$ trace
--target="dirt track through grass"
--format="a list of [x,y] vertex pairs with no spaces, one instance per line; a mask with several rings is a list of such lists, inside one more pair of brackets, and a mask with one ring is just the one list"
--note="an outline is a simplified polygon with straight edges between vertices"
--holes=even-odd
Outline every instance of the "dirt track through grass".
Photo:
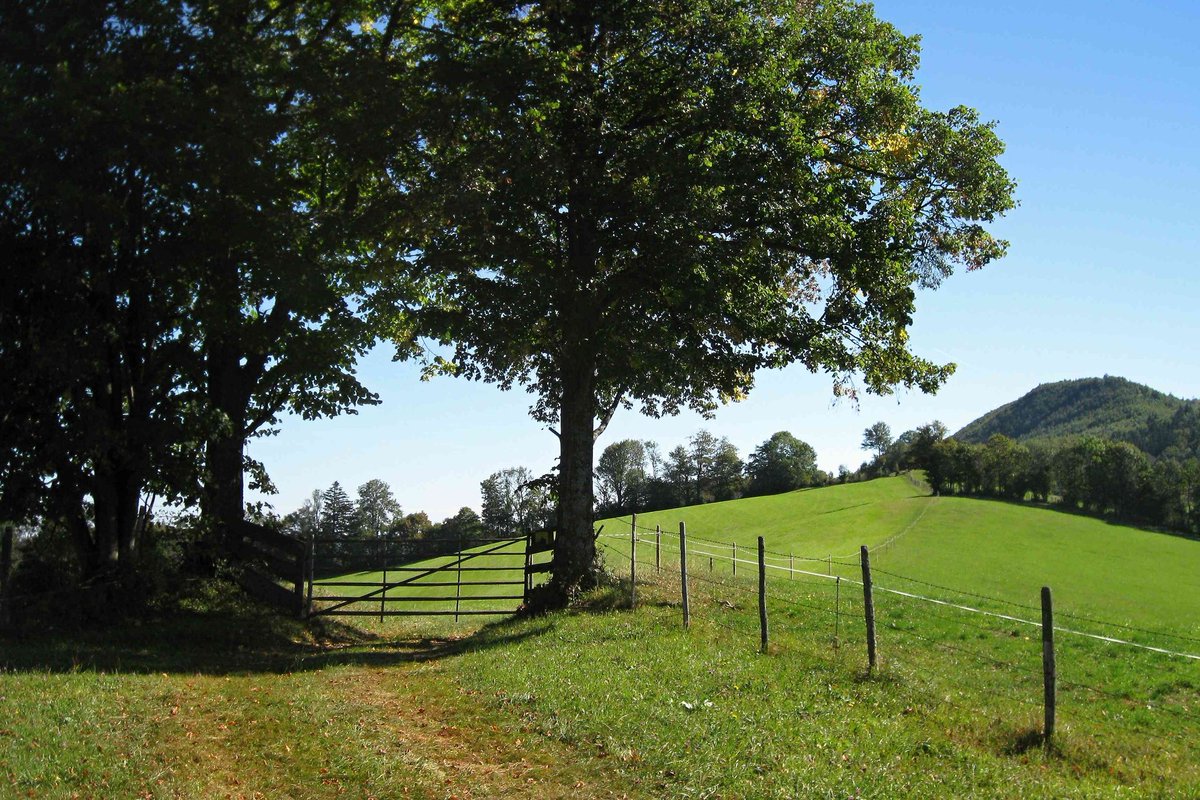
[[[5,654],[41,664],[0,673],[0,796],[44,798],[392,798],[642,798],[634,782],[608,772],[597,755],[532,734],[526,721],[486,702],[454,681],[444,658],[463,647],[462,639],[409,637],[382,640],[366,635],[356,643],[334,642],[295,647],[282,662],[278,651],[255,651],[250,630],[245,641],[233,648],[244,668],[189,672],[185,664],[203,653],[142,651],[144,661],[113,671],[128,643],[98,643],[65,661],[33,641],[8,646]],[[215,644],[196,641],[197,652]]]

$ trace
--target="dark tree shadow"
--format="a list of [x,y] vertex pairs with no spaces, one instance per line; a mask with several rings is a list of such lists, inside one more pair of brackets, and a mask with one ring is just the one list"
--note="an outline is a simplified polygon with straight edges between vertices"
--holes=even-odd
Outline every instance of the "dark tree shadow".
[[241,599],[220,608],[204,611],[178,611],[151,619],[128,621],[105,628],[55,630],[50,628],[0,635],[0,672],[57,672],[98,671],[133,674],[166,673],[225,675],[311,671],[339,665],[385,666],[395,664],[432,661],[509,644],[542,635],[553,627],[549,620],[531,625],[509,618],[482,626],[471,634],[438,636],[373,633],[336,620],[318,617],[305,622],[285,618]]

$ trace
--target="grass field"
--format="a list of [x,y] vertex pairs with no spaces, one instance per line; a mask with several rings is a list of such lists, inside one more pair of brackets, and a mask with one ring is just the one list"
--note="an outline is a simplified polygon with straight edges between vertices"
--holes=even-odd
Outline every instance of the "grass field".
[[[831,554],[834,574],[858,576],[858,546],[870,546],[875,569],[896,574],[877,576],[880,584],[944,595],[940,590],[895,577],[901,576],[1026,606],[1037,606],[1042,585],[1053,588],[1057,608],[1065,612],[1200,638],[1200,541],[1109,523],[1099,519],[1005,502],[932,496],[903,476],[862,483],[637,515],[644,542],[656,525],[674,533],[682,520],[699,551],[725,553],[701,540],[739,543],[744,558],[754,560],[757,536],[763,536],[769,551],[796,554],[795,568],[825,572]],[[604,520],[605,532],[628,534],[630,518]],[[626,538],[606,539],[610,548],[629,555]],[[729,572],[730,566],[717,558],[713,568]],[[663,539],[677,549],[675,535]],[[642,544],[641,552],[650,553],[649,544]]]
[[[525,540],[478,544],[464,549],[464,558],[460,560],[457,555],[444,555],[391,565],[390,573],[380,569],[359,571],[318,579],[314,587],[314,598],[317,608],[330,607],[334,602],[321,598],[334,597],[368,597],[360,602],[344,603],[342,609],[349,611],[376,612],[382,604],[385,611],[422,612],[466,612],[467,617],[482,611],[502,610],[513,612],[520,606],[524,587]],[[551,553],[534,554],[533,563],[540,564],[549,561]],[[403,583],[384,592],[381,587],[385,577],[389,583]],[[537,575],[534,583],[544,580],[544,575]],[[442,585],[462,580],[458,586]]]
[[[1050,582],[1067,626],[1196,653],[1194,576],[1200,543],[1049,511],[1000,503],[926,497],[905,477],[638,517],[639,526],[687,524],[696,546],[719,554],[717,540],[749,545],[762,533],[774,552],[833,557],[844,581],[775,569],[767,583],[772,647],[760,655],[755,576],[751,567],[692,558],[693,627],[681,629],[677,565],[663,537],[663,572],[655,572],[653,545],[639,545],[639,605],[629,610],[627,581],[595,593],[573,612],[486,624],[442,618],[296,622],[272,617],[247,604],[204,595],[160,619],[101,633],[39,634],[0,641],[0,797],[660,797],[689,798],[1200,797],[1200,661],[1059,633],[1059,730],[1053,750],[1041,748],[1041,644],[1037,628],[896,594],[877,593],[881,666],[866,673],[861,594],[852,557],[860,543],[872,545],[879,584],[1025,618],[1036,614],[1036,588]],[[628,540],[603,537],[601,543],[618,578],[628,565]],[[825,562],[804,562],[813,574],[830,568]],[[607,521],[604,534],[622,531],[621,521]]]

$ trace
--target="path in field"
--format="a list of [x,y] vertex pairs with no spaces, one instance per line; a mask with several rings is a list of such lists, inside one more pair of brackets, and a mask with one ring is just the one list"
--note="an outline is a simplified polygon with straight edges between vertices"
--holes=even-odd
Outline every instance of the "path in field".
[[283,656],[292,668],[281,671],[278,653],[266,652],[250,628],[234,635],[246,642],[225,658],[229,668],[242,661],[245,671],[188,672],[190,643],[141,656],[162,663],[170,672],[113,669],[120,650],[106,650],[105,662],[78,670],[67,664],[0,672],[0,797],[280,798],[459,798],[638,798],[648,796],[627,773],[613,771],[606,759],[532,732],[527,720],[460,686],[449,661],[471,642],[461,639],[405,638],[343,646],[302,646]]

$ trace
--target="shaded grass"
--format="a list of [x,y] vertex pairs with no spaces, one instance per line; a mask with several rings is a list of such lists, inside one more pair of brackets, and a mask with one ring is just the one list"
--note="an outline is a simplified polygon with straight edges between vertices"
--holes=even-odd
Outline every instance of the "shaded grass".
[[[484,704],[445,676],[445,659],[468,648],[502,646],[503,636],[486,643],[445,631],[433,636],[429,623],[393,626],[388,638],[329,622],[305,628],[235,599],[138,625],[66,636],[49,633],[0,642],[0,797],[298,797],[595,797],[638,796],[637,788],[613,782],[594,758],[551,743],[534,751],[522,745],[528,734],[522,721]],[[513,634],[515,638],[536,635],[537,626]]]

